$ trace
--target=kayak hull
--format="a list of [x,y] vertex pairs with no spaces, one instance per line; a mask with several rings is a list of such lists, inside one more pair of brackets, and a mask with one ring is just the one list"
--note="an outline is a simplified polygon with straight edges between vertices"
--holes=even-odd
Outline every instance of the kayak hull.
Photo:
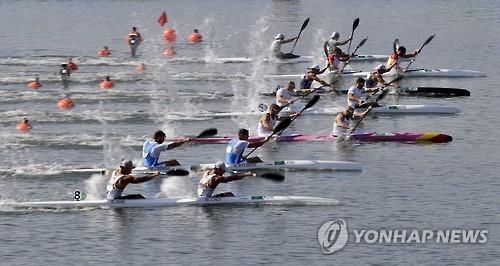
[[[395,115],[400,114],[455,114],[461,112],[458,108],[449,106],[433,105],[386,105],[372,108],[372,112],[374,113]],[[207,114],[202,116],[205,117],[218,118],[223,117],[250,116],[252,115],[259,116],[265,113],[262,111],[254,111],[252,112],[237,112],[217,113]],[[342,111],[342,108],[313,108],[315,107],[305,110],[303,114],[330,115],[334,115]],[[283,118],[293,114],[293,112],[284,110],[279,114]]]
[[314,197],[296,196],[238,196],[234,197],[213,197],[208,199],[190,198],[164,198],[142,199],[126,199],[104,200],[80,201],[49,201],[31,202],[9,203],[5,203],[1,205],[16,208],[54,208],[58,209],[73,208],[127,208],[150,207],[166,207],[189,206],[231,205],[336,205],[340,202],[334,199]]
[[[375,132],[355,134],[351,135],[349,139],[360,141],[367,141],[382,142],[389,141],[412,142],[421,142],[442,143],[452,141],[453,138],[449,135],[437,132],[427,131],[418,131],[416,132]],[[337,137],[330,135],[297,134],[285,136],[280,136],[274,139],[275,141],[284,142],[294,142],[298,141],[313,142],[318,142],[333,141],[337,139]],[[222,136],[220,137],[193,138],[191,142],[203,144],[226,144],[234,137],[230,136]],[[250,136],[248,140],[250,142],[257,142],[263,140],[265,137],[255,136]],[[169,139],[172,141],[184,139],[183,137]]]
[[[484,72],[472,70],[450,69],[414,69],[402,74],[406,77],[486,77],[486,74]],[[339,75],[342,77],[366,77],[371,73],[364,71],[356,71],[348,70]],[[275,79],[297,79],[301,78],[305,74],[288,74],[282,75],[276,74],[278,75],[266,75],[266,78]],[[333,72],[330,72],[319,75],[320,78],[324,80],[332,80],[336,79],[338,75]],[[402,75],[396,72],[391,71],[382,75],[388,77],[393,76],[397,76]]]
[[[246,163],[233,166],[227,166],[226,171],[243,171],[264,169],[273,170],[287,169],[288,170],[316,170],[339,171],[361,171],[362,169],[361,165],[355,162],[337,161],[304,160],[279,160],[275,161],[268,161],[256,163]],[[200,164],[198,165],[194,165],[190,168],[193,170],[208,169],[213,167],[213,164]]]

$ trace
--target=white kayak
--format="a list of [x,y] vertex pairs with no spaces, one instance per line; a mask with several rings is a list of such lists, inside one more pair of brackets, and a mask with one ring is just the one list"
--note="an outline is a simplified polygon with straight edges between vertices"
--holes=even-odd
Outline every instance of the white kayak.
[[[133,169],[131,174],[134,175],[138,176],[151,173],[151,172],[156,170],[160,172],[160,174],[162,174],[169,175],[169,171],[185,171],[189,172],[189,166],[186,166],[180,165],[178,166],[174,166],[166,168],[158,168],[152,169],[144,167],[137,167]],[[63,173],[92,173],[103,174],[103,175],[114,170],[115,169],[99,168],[77,168],[73,169],[67,169],[60,171]]]
[[[279,160],[275,161],[266,161],[258,163],[249,163],[241,164],[234,166],[227,166],[226,171],[245,171],[249,170],[270,169],[275,170],[280,169],[303,170],[320,170],[343,171],[361,171],[362,169],[361,165],[355,162],[339,161],[332,161],[310,160]],[[190,168],[193,170],[199,170],[211,168],[213,167],[213,164],[201,164],[197,165],[194,165]]]
[[[383,105],[385,106],[374,107],[371,112],[375,113],[386,114],[455,114],[461,112],[458,108],[449,106],[433,105]],[[327,108],[323,108],[320,107],[316,108],[312,108],[305,110],[303,114],[326,115],[333,115],[337,114],[342,111],[342,108],[337,107]],[[259,116],[265,113],[263,111],[255,111],[251,112],[233,112],[219,113],[207,114],[203,117],[222,117],[245,116],[253,116],[251,115]],[[280,112],[280,116],[285,116],[293,114],[293,112],[284,110],[285,111]]]
[[[483,72],[471,70],[449,69],[413,69],[403,74],[400,74],[394,71],[388,72],[383,75],[386,76],[394,76],[403,75],[406,77],[484,77],[487,75]],[[366,77],[371,73],[364,71],[344,71],[341,75],[341,77]],[[305,74],[293,74],[289,75],[266,75],[265,78],[272,79],[300,79]],[[320,78],[326,80],[331,80],[337,77],[337,74],[330,72],[319,75]]]
[[208,199],[190,198],[163,198],[141,199],[126,199],[104,200],[64,201],[50,201],[28,202],[12,202],[0,204],[0,208],[2,206],[17,208],[104,208],[120,208],[143,207],[165,207],[188,206],[226,205],[337,205],[338,201],[334,199],[314,197],[298,196],[237,196],[235,197],[213,197]]
[[[297,58],[288,59],[268,58],[267,57],[263,59],[263,62],[280,63],[293,63],[308,62],[312,62],[317,59],[312,56],[301,56]],[[253,60],[249,57],[229,57],[225,58],[216,58],[212,60],[207,58],[206,62],[225,63],[251,63]],[[358,55],[351,58],[350,61],[382,61],[386,60],[390,57],[386,55]]]

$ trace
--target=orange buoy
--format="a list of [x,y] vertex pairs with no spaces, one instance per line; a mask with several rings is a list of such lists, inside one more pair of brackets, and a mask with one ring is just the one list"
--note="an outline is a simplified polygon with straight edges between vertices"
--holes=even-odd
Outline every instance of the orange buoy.
[[108,76],[104,79],[106,80],[101,81],[99,85],[101,89],[109,89],[113,87],[114,85],[115,84],[111,81],[109,76]]
[[176,41],[176,33],[174,29],[172,28],[167,28],[164,32],[164,39],[165,39],[167,43],[171,43]]
[[146,64],[142,63],[138,66],[137,66],[135,70],[138,72],[144,72],[145,70],[145,65]]
[[57,104],[58,108],[62,110],[70,109],[74,107],[74,102],[68,97],[61,99]]
[[78,66],[72,61],[72,58],[69,58],[67,64],[67,66],[70,71],[74,71],[78,70]]
[[202,40],[202,36],[197,29],[193,29],[195,30],[189,35],[188,40],[189,43],[194,43],[201,42]]
[[109,51],[107,46],[104,46],[103,49],[102,49],[96,54],[100,57],[106,57],[112,54],[111,53],[110,51]]
[[16,129],[21,132],[25,132],[29,131],[32,127],[31,126],[26,118],[24,118],[24,120],[20,123],[16,125]]
[[163,53],[166,56],[174,56],[176,53],[173,47],[169,47],[165,49]]
[[28,85],[25,85],[29,88],[33,89],[37,89],[41,87],[42,87],[41,83],[40,83],[38,78],[36,78],[35,81],[32,81],[26,84]]

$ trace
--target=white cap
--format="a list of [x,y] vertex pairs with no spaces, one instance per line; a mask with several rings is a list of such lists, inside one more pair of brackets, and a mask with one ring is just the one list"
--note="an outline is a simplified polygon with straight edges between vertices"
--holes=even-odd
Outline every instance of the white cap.
[[214,164],[214,168],[217,168],[222,170],[226,170],[226,164],[224,162],[220,161],[218,161],[218,162]]
[[320,70],[321,69],[319,65],[316,64],[312,66],[307,69],[313,69]]
[[123,160],[120,166],[123,167],[125,167],[133,169],[135,168],[135,166],[132,161],[128,160]]
[[377,70],[381,70],[386,69],[385,65],[383,64],[378,65],[375,69]]
[[277,34],[275,37],[276,40],[283,40],[284,39],[284,35],[280,33],[281,34]]
[[339,37],[339,33],[337,32],[332,32],[331,36],[330,37],[330,38],[334,38]]

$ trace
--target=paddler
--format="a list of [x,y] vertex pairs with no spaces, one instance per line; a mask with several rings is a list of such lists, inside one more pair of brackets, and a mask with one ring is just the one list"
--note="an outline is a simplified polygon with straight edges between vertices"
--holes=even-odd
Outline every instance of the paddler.
[[368,109],[359,115],[354,113],[355,108],[353,106],[349,105],[348,105],[345,110],[337,115],[334,122],[332,135],[337,136],[346,136],[350,135],[351,123],[352,119],[356,117],[356,118],[360,118],[366,114],[369,110]]
[[310,90],[314,90],[311,86],[313,82],[313,81],[317,81],[319,83],[324,86],[330,86],[330,84],[329,84],[318,77],[317,75],[324,73],[328,66],[324,67],[326,68],[321,69],[319,65],[314,65],[306,69],[306,73],[303,76],[300,82],[300,89],[301,91],[306,93],[310,91]]
[[332,71],[333,71],[338,74],[341,74],[341,70],[340,65],[341,62],[347,62],[354,54],[350,56],[344,53],[343,53],[341,49],[337,47],[335,47],[332,52],[331,51],[328,55],[328,66],[331,72]]
[[347,101],[349,106],[351,106],[355,108],[358,107],[364,103],[362,99],[363,93],[366,92],[376,92],[380,90],[380,88],[366,88],[364,87],[365,83],[365,79],[360,77],[356,81],[355,85],[349,88],[347,96]]
[[259,122],[258,125],[258,136],[265,137],[266,137],[272,134],[278,120],[278,113],[280,109],[280,107],[276,104],[271,104],[268,109],[266,113],[261,117]]
[[420,53],[420,49],[415,50],[414,52],[410,54],[406,54],[406,49],[404,46],[400,46],[399,48],[398,46],[396,53],[391,54],[386,64],[389,69],[395,68],[394,69],[399,72],[404,72],[405,70],[400,66],[401,58],[410,58],[414,57]]
[[142,41],[143,40],[141,34],[138,32],[136,26],[132,27],[132,31],[127,35],[127,42],[129,45],[131,50],[132,56],[133,57],[135,57],[136,50],[139,45]]
[[387,72],[389,72],[392,68],[387,69],[384,64],[380,64],[371,72],[368,75],[365,82],[365,87],[368,89],[376,88],[378,84],[382,84],[383,86],[387,86],[390,84],[384,80],[382,75]]
[[277,90],[276,95],[276,104],[280,107],[288,104],[289,105],[295,102],[292,100],[292,96],[298,94],[295,90],[295,82],[291,80],[290,81],[289,80],[285,86],[286,87],[281,87]]
[[135,167],[132,162],[128,160],[124,160],[121,164],[119,169],[112,172],[110,180],[108,181],[106,197],[108,200],[121,199],[144,199],[145,197],[140,194],[121,195],[123,192],[127,185],[131,183],[136,184],[146,182],[161,174],[157,171],[152,172],[151,174],[143,177],[135,177],[130,174]]
[[298,36],[289,39],[285,39],[284,35],[280,33],[275,36],[275,40],[272,43],[270,48],[273,56],[280,59],[291,59],[300,57],[301,56],[290,53],[282,53],[281,50],[281,45],[286,43],[290,43],[298,38]]
[[251,172],[237,173],[227,176],[224,175],[226,168],[226,164],[223,162],[217,162],[212,169],[207,170],[204,174],[199,182],[198,189],[198,198],[203,199],[209,199],[213,197],[234,197],[235,195],[231,192],[225,192],[214,195],[213,194],[217,186],[221,183],[226,183],[242,179],[248,176],[255,176],[255,174]]
[[345,45],[346,44],[350,41],[352,37],[343,41],[339,41],[340,34],[337,32],[332,32],[332,33],[329,40],[325,42],[324,46],[325,45],[327,49],[329,54],[334,52],[335,48],[336,48],[339,46]]
[[59,71],[60,77],[61,75],[61,80],[64,86],[66,87],[68,84],[69,79],[71,74],[71,72],[66,63],[63,63],[62,65],[61,63],[61,67]]
[[262,160],[258,157],[244,158],[243,155],[244,150],[248,147],[250,148],[254,148],[262,146],[268,139],[268,137],[260,141],[250,143],[248,141],[249,135],[249,131],[243,128],[238,131],[238,137],[231,139],[226,149],[226,164],[231,165],[235,165],[245,163],[251,163],[262,162]]
[[156,131],[151,139],[146,140],[143,146],[143,150],[144,166],[148,168],[168,168],[168,166],[177,166],[181,164],[176,160],[162,161],[160,163],[159,159],[161,152],[175,148],[180,146],[187,142],[191,141],[191,138],[187,138],[183,140],[178,141],[169,143],[164,143],[166,135],[162,130]]

